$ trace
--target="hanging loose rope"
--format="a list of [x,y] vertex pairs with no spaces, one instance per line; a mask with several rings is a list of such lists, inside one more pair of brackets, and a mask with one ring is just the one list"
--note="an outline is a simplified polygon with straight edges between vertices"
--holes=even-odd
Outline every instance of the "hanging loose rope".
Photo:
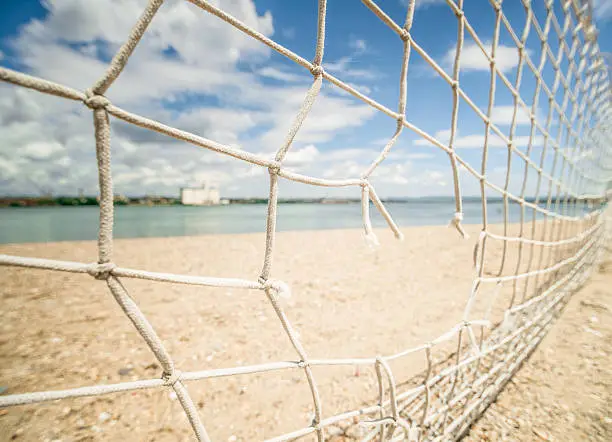
[[[400,26],[373,0],[361,2],[401,40],[403,48],[396,113],[323,69],[326,28],[326,0],[319,0],[314,61],[310,62],[205,0],[188,0],[195,5],[311,72],[314,80],[273,160],[183,131],[115,106],[105,95],[119,76],[162,5],[164,0],[150,0],[129,36],[113,58],[103,76],[87,92],[1,67],[0,81],[83,103],[93,114],[100,198],[97,262],[84,263],[4,255],[0,255],[0,265],[87,274],[107,284],[109,291],[158,361],[162,370],[158,378],[112,384],[0,396],[0,407],[155,388],[173,388],[198,441],[210,440],[185,383],[210,378],[300,369],[308,382],[312,400],[313,419],[305,427],[269,440],[286,441],[314,434],[318,441],[325,441],[327,428],[345,420],[359,418],[368,430],[363,440],[445,440],[461,438],[541,340],[573,292],[584,282],[601,256],[611,228],[606,221],[606,187],[612,178],[609,160],[612,131],[612,95],[609,78],[597,44],[597,33],[591,19],[592,12],[587,1],[561,0],[562,20],[556,15],[553,0],[544,0],[545,20],[541,24],[532,7],[532,0],[521,0],[527,18],[519,37],[502,9],[502,0],[489,0],[495,19],[491,44],[483,43],[463,11],[464,0],[445,0],[457,20],[457,38],[451,75],[420,46],[411,33],[419,0],[409,0],[404,24]],[[449,156],[456,205],[451,223],[465,239],[464,215],[459,171],[479,181],[482,202],[482,228],[474,247],[474,279],[460,323],[428,342],[393,354],[359,358],[325,359],[310,358],[280,299],[291,296],[291,288],[283,281],[272,279],[276,230],[279,178],[316,186],[361,188],[361,215],[367,242],[374,247],[379,245],[369,214],[372,202],[398,240],[404,236],[375,190],[374,180],[377,169],[407,128]],[[110,117],[267,169],[270,181],[264,258],[260,274],[252,280],[163,273],[121,267],[113,261],[113,196]],[[296,354],[296,360],[181,373],[149,321],[122,284],[124,278],[202,286],[260,290],[267,298]],[[284,168],[284,160],[320,93],[325,80],[397,122],[396,128],[380,152],[359,177],[335,180],[299,174]],[[414,124],[407,110],[409,68],[412,54],[417,53],[450,88],[452,101],[449,142],[445,144]],[[378,404],[326,417],[313,366],[372,366],[378,381]],[[490,64],[487,112],[481,110],[460,85],[461,61],[467,34]],[[484,137],[480,170],[476,170],[457,150],[459,103],[466,104],[484,122]],[[497,185],[487,178],[491,134],[501,139],[507,148],[504,186]],[[509,134],[505,134],[493,120],[496,91],[501,85],[514,97]],[[497,65],[502,25],[516,46],[518,57],[514,81]],[[418,379],[397,381],[402,373],[392,371],[391,362],[419,353],[423,356],[427,367]],[[503,200],[503,235],[490,231],[487,198],[491,192]],[[519,150],[515,137],[519,111],[530,117],[527,150]],[[500,323],[493,324],[490,316],[504,289],[511,289],[511,300]],[[514,160],[524,167],[520,193],[516,196],[510,189]],[[525,72],[536,78],[530,106],[520,92]],[[509,212],[511,202],[520,206],[519,235],[511,235]],[[526,47],[529,35],[535,35],[542,48],[537,66]],[[501,259],[494,269],[486,256],[493,242],[501,245]],[[441,345],[456,342],[454,353],[439,361],[434,353]],[[473,307],[478,299],[490,295],[484,316],[474,318]],[[535,174],[535,200],[526,197],[530,172]],[[539,119],[541,97],[549,106],[544,122]],[[512,271],[506,270],[514,246],[518,256]],[[539,158],[533,158],[538,133],[543,139]],[[551,85],[542,74],[548,65],[555,75]],[[526,209],[532,213],[530,228],[526,228]],[[556,54],[550,46],[551,39],[558,39]]]

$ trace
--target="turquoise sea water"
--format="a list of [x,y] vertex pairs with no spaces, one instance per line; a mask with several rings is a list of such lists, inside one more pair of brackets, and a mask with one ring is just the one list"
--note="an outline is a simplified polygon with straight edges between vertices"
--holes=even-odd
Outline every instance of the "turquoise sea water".
[[[190,235],[258,232],[265,232],[266,204],[236,204],[227,206],[194,207],[190,206],[116,206],[115,211],[115,238],[184,236]],[[0,243],[37,242],[96,239],[98,222],[98,206],[93,206],[60,207],[0,208]],[[278,210],[278,231],[353,228],[361,227],[361,209],[358,203],[343,204],[280,204]],[[385,205],[399,226],[440,225],[448,224],[454,213],[454,203],[451,198],[390,203]],[[464,204],[464,224],[481,224],[481,201],[468,199]],[[488,202],[489,223],[503,221],[502,201]],[[372,205],[372,222],[375,227],[386,226],[384,221]],[[510,221],[518,221],[520,212],[519,206],[511,203],[509,213]],[[530,217],[532,210],[527,208],[526,214]]]

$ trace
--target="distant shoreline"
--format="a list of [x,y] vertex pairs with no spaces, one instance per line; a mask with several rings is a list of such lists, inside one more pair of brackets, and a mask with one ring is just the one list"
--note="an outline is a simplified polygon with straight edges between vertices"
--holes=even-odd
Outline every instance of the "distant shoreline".
[[[39,207],[54,207],[99,206],[98,198],[93,196],[59,196],[57,197],[0,197],[0,208]],[[133,197],[116,196],[114,202],[115,206],[172,206],[201,207],[206,205],[199,206],[183,205],[179,197],[159,197],[155,196]],[[278,204],[354,204],[362,202],[357,198],[290,198],[286,199],[279,199]],[[413,202],[424,203],[430,202],[435,203],[450,201],[454,201],[453,196],[432,196],[428,197],[382,198],[383,203],[409,203]],[[229,205],[242,204],[268,204],[268,198],[225,198]],[[462,199],[467,202],[481,201],[480,197],[469,196]],[[486,198],[489,203],[502,202],[504,198],[496,197]],[[535,202],[536,198],[526,196],[525,200],[529,202]],[[517,204],[513,201],[508,201],[512,204]],[[541,197],[540,202],[545,201]]]

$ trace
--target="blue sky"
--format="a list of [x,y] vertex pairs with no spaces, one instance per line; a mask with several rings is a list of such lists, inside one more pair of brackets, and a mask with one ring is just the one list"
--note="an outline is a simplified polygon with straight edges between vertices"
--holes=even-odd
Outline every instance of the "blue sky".
[[[113,102],[126,109],[216,141],[269,157],[278,149],[313,79],[309,72],[190,3],[178,0],[165,2],[120,78],[106,94]],[[42,2],[26,0],[5,5],[0,21],[0,65],[85,90],[100,76],[144,7],[143,0],[50,0]],[[96,193],[95,158],[90,111],[85,106],[8,85],[0,85],[0,194],[33,194],[48,190],[56,194]],[[263,169],[112,120],[115,191],[130,195],[178,193],[178,188],[207,181],[218,185],[225,196],[266,196],[268,175]],[[397,122],[326,82],[320,96],[291,149],[285,166],[300,173],[327,178],[358,178],[393,134]],[[394,111],[397,107],[403,42],[362,3],[329,0],[324,69]],[[372,179],[381,196],[451,195],[452,183],[448,155],[407,129]],[[317,1],[233,0],[220,7],[306,59],[313,59],[316,34]],[[447,144],[452,104],[451,87],[413,50],[409,64],[407,120]],[[447,73],[452,73],[458,21],[445,1],[418,0],[411,36]],[[459,84],[483,112],[487,109],[490,73],[487,61],[466,31]],[[471,165],[480,170],[484,123],[468,105],[460,102],[456,152]],[[466,17],[486,46],[493,38],[495,13],[487,0],[469,0],[464,7]],[[498,53],[498,66],[511,83],[515,82],[518,53],[512,39],[502,23]],[[599,0],[593,4],[602,52],[612,51],[612,0]],[[500,138],[492,137],[486,177],[503,187],[508,153]],[[509,134],[513,97],[498,78],[493,121],[505,135]],[[358,189],[323,189],[282,181],[281,196],[357,196]],[[503,10],[519,38],[525,24],[525,13],[520,1],[505,1]],[[382,0],[377,3],[395,22],[403,24],[407,4],[401,0]],[[530,130],[529,118],[520,112],[514,138],[520,150],[525,151]],[[531,107],[536,81],[526,66],[519,94]],[[523,177],[524,161],[513,154],[510,187],[518,194]],[[537,34],[532,27],[527,43],[528,56],[537,66],[541,53]],[[462,169],[461,184],[465,195],[479,194],[478,181]],[[530,157],[540,161],[543,134],[536,132]],[[532,1],[536,20],[543,26],[546,18],[542,0]],[[549,109],[543,91],[536,117],[544,125]],[[554,72],[548,60],[541,75],[549,86],[553,85]],[[559,47],[554,27],[550,29],[550,46],[555,55]],[[534,194],[537,175],[531,170],[526,193]],[[552,171],[553,153],[551,148],[544,158],[545,170]],[[552,134],[556,136],[560,118],[553,112]],[[555,13],[563,26],[563,12],[555,1]],[[564,99],[561,87],[555,97],[560,105]],[[565,55],[561,67],[568,70]]]

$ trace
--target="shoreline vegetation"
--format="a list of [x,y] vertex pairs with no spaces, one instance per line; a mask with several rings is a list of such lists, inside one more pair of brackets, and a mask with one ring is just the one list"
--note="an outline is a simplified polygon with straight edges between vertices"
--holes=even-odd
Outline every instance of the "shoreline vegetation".
[[[95,206],[99,205],[99,198],[95,196],[17,196],[13,197],[0,197],[0,208],[15,207]],[[168,196],[150,196],[128,197],[121,195],[116,195],[113,203],[117,206],[182,206],[181,198]],[[279,199],[279,204],[349,204],[360,203],[360,198],[293,198]],[[431,196],[427,197],[382,198],[383,203],[407,203],[414,202],[425,203],[429,202],[436,203],[454,200],[452,196]],[[268,204],[268,198],[225,198],[229,204]],[[469,196],[462,199],[467,202],[475,202],[482,201],[480,197]],[[502,202],[503,198],[494,197],[487,198],[487,202]],[[529,202],[535,202],[536,198],[528,197],[524,199]],[[512,200],[510,204],[516,204]]]

